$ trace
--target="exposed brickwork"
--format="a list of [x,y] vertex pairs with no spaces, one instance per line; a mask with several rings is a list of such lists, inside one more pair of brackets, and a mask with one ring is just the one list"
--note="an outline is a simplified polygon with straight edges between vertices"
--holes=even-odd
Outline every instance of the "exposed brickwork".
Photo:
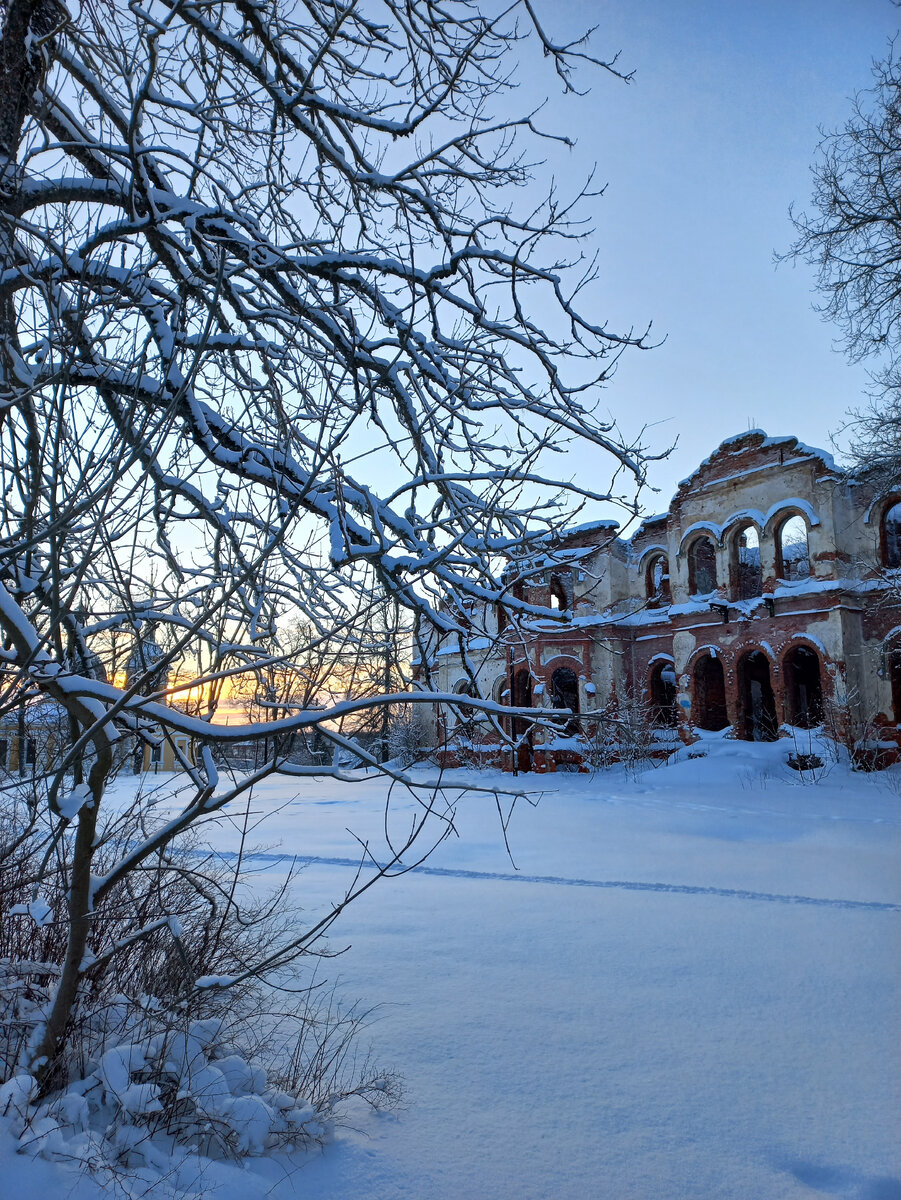
[[[674,674],[679,734],[687,741],[722,718],[737,736],[758,737],[826,719],[838,734],[869,725],[874,732],[874,756],[884,758],[901,738],[901,569],[887,566],[884,516],[899,496],[875,497],[864,482],[841,475],[827,453],[806,447],[795,438],[772,438],[753,430],[723,443],[679,488],[666,513],[645,520],[627,542],[606,523],[577,528],[526,561],[511,564],[517,596],[550,610],[547,618],[507,628],[498,640],[496,613],[473,614],[473,634],[480,634],[482,652],[470,655],[481,694],[509,704],[516,675],[522,704],[526,679],[533,707],[551,709],[563,686],[578,686],[577,706],[584,725],[632,698],[651,703],[652,676],[661,663]],[[532,731],[518,756],[518,765],[551,771],[579,753],[549,732]],[[441,690],[452,690],[464,671],[459,655],[439,645],[431,664]],[[448,765],[461,758],[453,717],[439,716],[435,733]],[[497,742],[497,735],[478,722],[467,725],[468,745]],[[706,566],[689,571],[692,546],[706,538]],[[512,755],[498,750],[496,759],[511,767]],[[712,586],[697,595],[698,580]]]

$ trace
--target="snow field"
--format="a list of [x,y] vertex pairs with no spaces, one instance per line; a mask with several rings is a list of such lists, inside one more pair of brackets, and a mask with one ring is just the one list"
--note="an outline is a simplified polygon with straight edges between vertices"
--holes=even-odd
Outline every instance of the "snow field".
[[[506,856],[492,799],[476,793],[460,800],[456,821],[460,836],[442,843],[424,869],[378,885],[342,916],[331,937],[332,949],[351,948],[321,968],[347,999],[381,1006],[370,1032],[377,1063],[403,1072],[407,1104],[398,1113],[375,1115],[360,1105],[322,1153],[205,1166],[201,1189],[224,1200],[264,1196],[388,1200],[795,1200],[832,1195],[853,1200],[901,1200],[901,1156],[896,1135],[901,1107],[898,1066],[901,801],[886,775],[861,776],[838,764],[809,786],[783,764],[790,743],[757,746],[711,738],[705,759],[686,760],[629,778],[621,772],[519,779],[545,792],[537,808],[519,802],[509,827],[517,874]],[[327,782],[267,784],[253,799],[262,822],[253,837],[269,844],[254,861],[259,887],[274,883],[286,870],[281,853],[341,861],[356,854],[348,826],[380,854],[385,784],[367,778],[346,788]],[[319,860],[308,865],[292,888],[292,901],[310,914],[342,895],[350,868]],[[23,1200],[74,1180],[59,1164],[9,1159]],[[510,786],[509,776],[452,772],[447,779]],[[405,829],[414,803],[398,793],[392,820]],[[208,833],[224,851],[234,844],[234,830],[222,825]],[[84,1179],[72,1193],[80,1199],[97,1193]]]

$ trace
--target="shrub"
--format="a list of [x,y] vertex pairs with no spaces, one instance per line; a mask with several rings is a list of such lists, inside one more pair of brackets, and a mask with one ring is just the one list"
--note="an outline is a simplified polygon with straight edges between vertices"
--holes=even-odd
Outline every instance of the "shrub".
[[[0,1109],[25,1152],[79,1159],[98,1169],[113,1165],[154,1167],[167,1145],[216,1157],[238,1158],[288,1146],[303,1146],[326,1139],[344,1100],[357,1095],[378,1108],[397,1102],[401,1090],[396,1076],[377,1071],[366,1054],[358,1058],[357,1040],[369,1013],[342,1009],[332,991],[323,998],[313,977],[288,1006],[273,1001],[284,996],[247,969],[267,948],[281,945],[296,916],[284,899],[294,873],[270,896],[253,894],[238,864],[232,866],[194,841],[163,853],[131,875],[109,897],[98,921],[67,1036],[42,1088],[18,1066],[48,1006],[65,950],[65,840],[72,832],[46,829],[33,815],[42,809],[30,794],[41,782],[10,783],[0,794]],[[98,864],[141,833],[147,817],[137,800],[104,827]]]

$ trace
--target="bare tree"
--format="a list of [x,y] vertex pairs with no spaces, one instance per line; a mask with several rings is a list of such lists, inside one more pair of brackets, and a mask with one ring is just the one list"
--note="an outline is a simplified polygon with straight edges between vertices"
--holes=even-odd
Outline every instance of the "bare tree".
[[[645,455],[594,414],[598,391],[622,350],[645,342],[583,314],[578,296],[595,274],[583,256],[579,196],[534,198],[532,145],[540,134],[534,112],[513,120],[494,116],[520,37],[533,36],[567,90],[577,64],[618,74],[580,43],[555,45],[528,0],[486,14],[464,0],[87,0],[73,13],[59,0],[0,0],[0,425],[3,504],[0,562],[1,708],[41,699],[59,705],[69,725],[69,744],[46,778],[47,834],[67,879],[67,942],[46,1020],[34,1031],[24,1063],[46,1081],[91,960],[93,931],[116,889],[181,835],[270,773],[342,772],[287,763],[282,748],[291,734],[320,727],[341,747],[340,718],[399,702],[389,691],[245,725],[216,721],[217,701],[242,674],[258,679],[273,663],[276,622],[293,612],[313,640],[351,620],[373,585],[418,626],[463,632],[452,614],[468,603],[505,601],[514,613],[536,611],[504,589],[499,567],[565,511],[566,498],[628,498],[643,479]],[[179,756],[191,790],[177,818],[155,824],[97,874],[94,845],[122,741],[190,737],[198,750]],[[557,485],[544,469],[544,452],[572,435],[592,441],[610,465],[610,486]],[[267,738],[267,764],[238,782],[220,782],[211,746]],[[328,922],[298,932],[252,967],[263,971],[311,944]],[[148,931],[137,924],[119,939],[131,946]]]
[[[352,617],[321,633],[301,619],[291,619],[264,645],[271,657],[261,665],[233,679],[229,703],[242,705],[248,722],[275,721],[299,710],[308,710],[406,691],[411,683],[410,667],[412,627],[408,612],[395,600],[385,599],[378,588],[354,593],[358,605]],[[388,732],[396,706],[380,703],[370,710],[356,706],[353,712],[337,717],[330,727],[335,731],[377,746],[380,761],[387,759]],[[286,757],[296,758],[299,753],[324,755],[327,737],[317,726],[310,741],[301,731],[289,733],[283,741]],[[268,757],[266,743],[255,746],[254,763],[259,766],[261,753]]]
[[870,406],[853,414],[854,456],[889,489],[901,482],[901,67],[893,51],[873,66],[874,86],[855,97],[852,115],[842,128],[822,138],[813,168],[814,186],[811,210],[792,214],[798,237],[788,257],[800,258],[818,269],[817,287],[824,298],[819,311],[839,327],[845,352],[852,361],[876,360]]

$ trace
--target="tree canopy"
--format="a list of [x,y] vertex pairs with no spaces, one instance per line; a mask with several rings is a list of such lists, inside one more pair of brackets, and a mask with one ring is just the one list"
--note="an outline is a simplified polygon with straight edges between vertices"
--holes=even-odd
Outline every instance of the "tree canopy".
[[873,361],[871,406],[855,413],[851,426],[856,459],[890,488],[901,482],[901,219],[901,67],[892,49],[884,59],[874,64],[874,86],[855,97],[852,114],[843,127],[823,138],[813,166],[814,190],[810,210],[792,214],[799,235],[791,253],[817,268],[817,287],[824,298],[819,311],[839,328],[844,350],[852,361]]
[[[78,817],[74,840],[52,834],[71,856],[70,933],[65,965],[48,1027],[32,1046],[36,1062],[50,1055],[73,1003],[95,914],[118,882],[200,817],[228,803],[268,771],[341,773],[337,766],[296,767],[284,750],[292,734],[392,700],[372,694],[244,725],[216,720],[215,695],[238,675],[264,676],[279,658],[278,621],[289,615],[315,644],[337,626],[366,630],[365,614],[388,597],[415,623],[461,631],[457,614],[466,600],[530,608],[506,593],[503,557],[556,525],[570,499],[625,497],[643,481],[644,454],[596,414],[599,387],[624,349],[645,344],[640,333],[614,331],[579,302],[595,271],[583,248],[582,193],[534,192],[542,138],[536,111],[503,116],[519,41],[531,36],[567,91],[576,65],[617,75],[616,61],[595,59],[584,42],[554,44],[529,0],[487,12],[464,0],[87,0],[71,11],[59,0],[0,0],[0,477],[4,498],[0,544],[1,716],[39,699],[59,705],[70,725],[70,744],[46,777],[46,816],[63,831]],[[175,736],[194,738],[197,754],[178,752],[192,790],[180,816],[155,828],[96,881],[90,873],[96,827],[123,740]],[[544,453],[572,436],[594,442],[610,482],[556,484],[545,472]],[[265,737],[268,761],[251,779],[221,784],[214,746]],[[135,647],[123,680],[109,648],[124,636]]]

